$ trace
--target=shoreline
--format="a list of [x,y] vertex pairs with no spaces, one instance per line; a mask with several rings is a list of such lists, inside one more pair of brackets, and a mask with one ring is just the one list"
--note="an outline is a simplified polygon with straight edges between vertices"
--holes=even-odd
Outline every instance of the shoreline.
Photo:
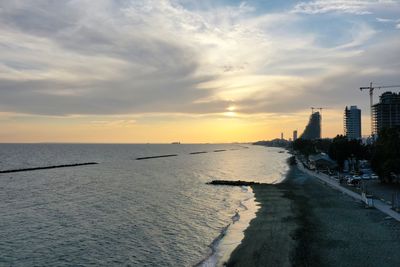
[[400,247],[400,224],[379,211],[374,209],[365,209],[360,201],[355,201],[350,197],[332,189],[315,178],[300,171],[297,166],[291,165],[285,180],[280,184],[252,186],[256,201],[260,203],[260,207],[250,225],[244,232],[244,238],[241,243],[232,253],[230,258],[224,265],[229,266],[380,266],[384,260],[386,266],[400,266],[400,258],[398,254]]
[[210,250],[209,254],[202,260],[193,266],[204,267],[213,267],[222,265],[223,262],[227,261],[232,253],[242,241],[244,237],[244,232],[248,227],[251,221],[256,217],[256,213],[259,208],[258,204],[255,200],[255,195],[251,186],[247,186],[241,191],[247,193],[246,199],[241,200],[236,212],[231,218],[231,222],[222,229],[220,233],[209,246]]
[[[242,187],[242,191],[247,191],[251,194],[245,199],[243,199],[238,207],[236,214],[231,217],[232,222],[225,226],[217,237],[209,244],[210,251],[204,258],[192,266],[210,267],[224,266],[231,256],[233,252],[242,242],[245,237],[245,231],[249,226],[251,222],[255,219],[260,208],[260,204],[257,200],[254,190],[254,185],[276,185],[282,183],[287,177],[287,173],[290,168],[290,164],[285,164],[285,169],[281,172],[278,178],[269,183],[264,183],[256,181],[234,180],[213,180],[205,184],[217,186],[227,186]],[[285,161],[291,163],[291,157],[287,157]]]
[[229,259],[234,250],[240,245],[245,236],[244,231],[249,227],[250,223],[256,216],[259,206],[255,198],[254,190],[250,187],[247,187],[249,194],[247,198],[242,200],[235,215],[232,218],[232,222],[227,229],[225,234],[216,247],[216,255],[217,257],[216,266],[218,266]]

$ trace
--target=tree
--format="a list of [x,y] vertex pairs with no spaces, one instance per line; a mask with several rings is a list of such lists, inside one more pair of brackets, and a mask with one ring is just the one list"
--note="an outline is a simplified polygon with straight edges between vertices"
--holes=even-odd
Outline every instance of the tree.
[[369,158],[368,148],[362,144],[360,140],[348,140],[346,136],[341,135],[337,135],[332,141],[331,146],[330,144],[328,155],[338,163],[340,169],[343,169],[345,160],[352,158],[356,159],[357,161],[361,159],[365,159]]
[[393,178],[392,174],[399,175],[400,173],[400,128],[386,128],[379,131],[379,136],[372,149],[371,166],[373,170],[377,173],[383,182],[392,182]]
[[348,143],[348,139],[345,136],[341,135],[337,135],[332,141],[332,143],[329,149],[328,155],[338,163],[340,169],[343,169],[344,165],[344,161],[349,157]]
[[314,140],[316,150],[318,151],[316,152],[323,152],[327,154],[328,154],[329,150],[330,147],[332,143],[332,139],[325,138],[323,139],[318,139]]
[[302,154],[306,156],[316,153],[315,147],[313,142],[314,141],[310,140],[300,138],[296,140],[295,140],[292,145],[294,150],[298,151]]

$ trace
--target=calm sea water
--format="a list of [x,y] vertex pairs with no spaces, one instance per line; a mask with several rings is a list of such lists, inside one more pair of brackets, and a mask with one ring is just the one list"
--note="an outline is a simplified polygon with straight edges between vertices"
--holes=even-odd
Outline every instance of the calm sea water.
[[[272,183],[281,180],[287,170],[285,159],[289,156],[278,149],[236,144],[228,145],[108,145],[64,144],[0,144],[0,170],[96,161],[97,165],[6,174],[0,174],[0,266],[192,266],[200,262],[204,265],[220,264],[240,241],[240,233],[254,214],[251,191],[247,188],[205,185],[211,179],[248,180]],[[136,157],[178,153],[176,157],[136,161]],[[188,153],[205,150],[211,153],[193,155]],[[223,230],[229,234],[220,240]],[[213,150],[226,149],[218,153]]]

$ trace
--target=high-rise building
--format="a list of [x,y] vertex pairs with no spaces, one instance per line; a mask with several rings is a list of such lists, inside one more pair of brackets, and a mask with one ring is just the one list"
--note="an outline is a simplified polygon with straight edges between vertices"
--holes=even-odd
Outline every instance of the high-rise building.
[[294,130],[293,133],[293,141],[297,140],[297,134],[298,136],[297,130]]
[[321,116],[319,112],[313,112],[310,117],[309,122],[306,127],[303,133],[300,138],[305,139],[311,140],[316,139],[320,139],[321,137]]
[[281,133],[281,140],[285,139],[284,138],[284,135],[282,131]]
[[354,139],[361,139],[361,110],[356,107],[358,106],[352,106],[349,108],[346,106],[344,113],[344,133],[347,138],[351,140]]
[[400,127],[400,93],[398,94],[390,92],[384,92],[380,97],[380,102],[372,106],[373,116],[373,132],[376,136],[377,133],[384,128]]

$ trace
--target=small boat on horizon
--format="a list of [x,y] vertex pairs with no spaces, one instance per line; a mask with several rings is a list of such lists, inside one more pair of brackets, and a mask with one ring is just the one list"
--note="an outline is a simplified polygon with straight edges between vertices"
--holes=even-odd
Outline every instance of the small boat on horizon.
[[179,141],[177,142],[173,142],[170,144],[181,144]]

